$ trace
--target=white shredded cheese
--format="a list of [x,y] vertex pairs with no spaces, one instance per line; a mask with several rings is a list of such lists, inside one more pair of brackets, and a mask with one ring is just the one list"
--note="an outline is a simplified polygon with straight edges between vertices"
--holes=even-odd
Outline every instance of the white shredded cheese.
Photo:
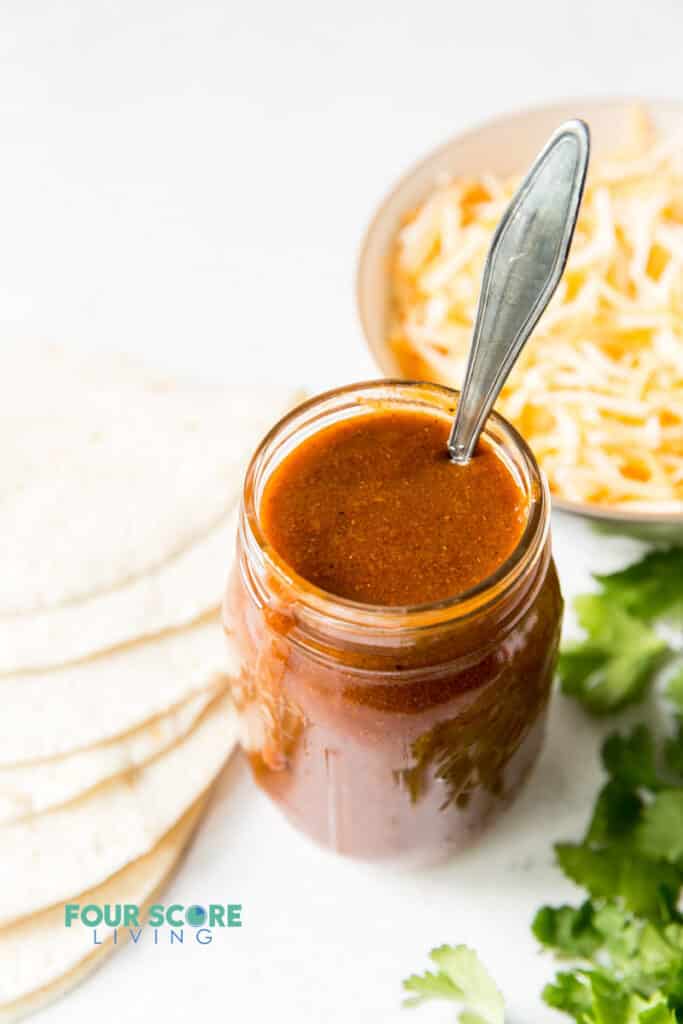
[[[497,407],[527,438],[546,473],[552,490],[564,498],[615,506],[683,512],[683,138],[659,140],[641,109],[631,113],[631,139],[622,152],[592,168],[564,280],[504,389]],[[392,307],[391,343],[406,374],[459,386],[463,380],[485,257],[495,227],[518,184],[486,173],[475,179],[441,182],[421,207],[414,211],[397,236],[391,267]]]

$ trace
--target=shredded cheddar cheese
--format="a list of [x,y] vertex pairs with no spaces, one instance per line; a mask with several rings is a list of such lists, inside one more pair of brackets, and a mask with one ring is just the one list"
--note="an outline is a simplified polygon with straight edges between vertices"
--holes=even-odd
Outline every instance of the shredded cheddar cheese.
[[[566,272],[553,299],[503,391],[497,407],[527,438],[546,474],[552,491],[567,500],[651,511],[683,512],[683,138],[658,139],[644,112],[636,110],[631,113],[631,143],[611,159],[593,163]],[[391,261],[392,319],[389,340],[406,374],[459,387],[463,380],[484,262],[492,234],[518,183],[483,173],[478,179],[440,182],[425,203],[408,217],[398,235]]]

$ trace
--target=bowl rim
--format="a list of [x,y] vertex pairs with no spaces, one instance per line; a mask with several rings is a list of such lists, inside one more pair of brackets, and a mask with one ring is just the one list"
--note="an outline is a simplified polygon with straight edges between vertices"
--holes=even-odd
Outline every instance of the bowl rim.
[[[574,106],[584,115],[598,110],[618,107],[625,110],[634,106],[642,106],[655,112],[683,113],[683,100],[672,97],[647,97],[630,94],[615,96],[568,97],[548,103],[517,107],[477,120],[428,151],[410,165],[393,183],[380,201],[362,234],[357,258],[354,289],[356,310],[365,342],[373,359],[382,373],[388,376],[388,370],[381,363],[369,331],[363,289],[369,250],[374,235],[395,195],[412,179],[449,150],[476,136],[483,130],[506,126],[513,121],[536,115],[566,114],[567,108]],[[643,509],[633,510],[561,498],[551,493],[551,506],[561,511],[593,519],[630,525],[683,526],[683,512],[660,512]]]
[[630,510],[624,507],[613,507],[584,502],[578,502],[561,498],[551,492],[551,501],[552,507],[560,511],[595,519],[614,523],[619,522],[628,525],[650,525],[683,526],[683,512],[663,512],[649,511],[644,508],[636,510]]

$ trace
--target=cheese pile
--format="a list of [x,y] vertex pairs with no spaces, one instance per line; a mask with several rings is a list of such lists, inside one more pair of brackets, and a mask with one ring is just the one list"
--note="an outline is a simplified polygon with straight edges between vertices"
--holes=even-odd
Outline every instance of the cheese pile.
[[147,904],[171,871],[193,831],[213,783],[237,741],[236,719],[226,689],[236,669],[217,616],[234,545],[235,517],[243,470],[253,445],[290,402],[177,384],[112,356],[89,356],[47,347],[0,345],[0,388],[2,471],[0,478],[0,533],[3,537],[0,594],[0,1022],[16,1020],[74,984],[112,945],[93,946],[91,932],[83,926],[64,928],[64,902]]
[[[496,405],[529,441],[555,493],[568,500],[660,512],[683,512],[683,138],[658,139],[645,113],[632,110],[628,146],[608,160],[594,159],[565,276]],[[485,258],[495,228],[518,184],[484,173],[476,179],[442,182],[421,207],[411,213],[398,235],[391,261],[392,317],[389,339],[406,374],[458,387],[463,379]]]

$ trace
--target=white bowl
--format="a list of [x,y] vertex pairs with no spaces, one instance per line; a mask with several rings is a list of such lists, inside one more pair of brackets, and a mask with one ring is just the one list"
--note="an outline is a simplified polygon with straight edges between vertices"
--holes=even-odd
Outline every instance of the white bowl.
[[[388,256],[405,214],[425,200],[441,176],[478,176],[484,169],[506,177],[524,172],[552,133],[563,120],[579,117],[588,122],[591,130],[593,156],[616,149],[625,141],[628,110],[636,105],[645,106],[662,132],[668,134],[683,126],[683,101],[619,99],[571,101],[497,117],[454,138],[431,153],[403,176],[388,194],[369,225],[361,249],[357,278],[357,297],[360,320],[369,348],[382,372],[389,377],[403,377],[397,360],[388,343],[389,299]],[[656,539],[683,540],[683,514],[666,514],[613,510],[594,504],[581,504],[553,498],[554,507],[586,516],[607,527]]]

